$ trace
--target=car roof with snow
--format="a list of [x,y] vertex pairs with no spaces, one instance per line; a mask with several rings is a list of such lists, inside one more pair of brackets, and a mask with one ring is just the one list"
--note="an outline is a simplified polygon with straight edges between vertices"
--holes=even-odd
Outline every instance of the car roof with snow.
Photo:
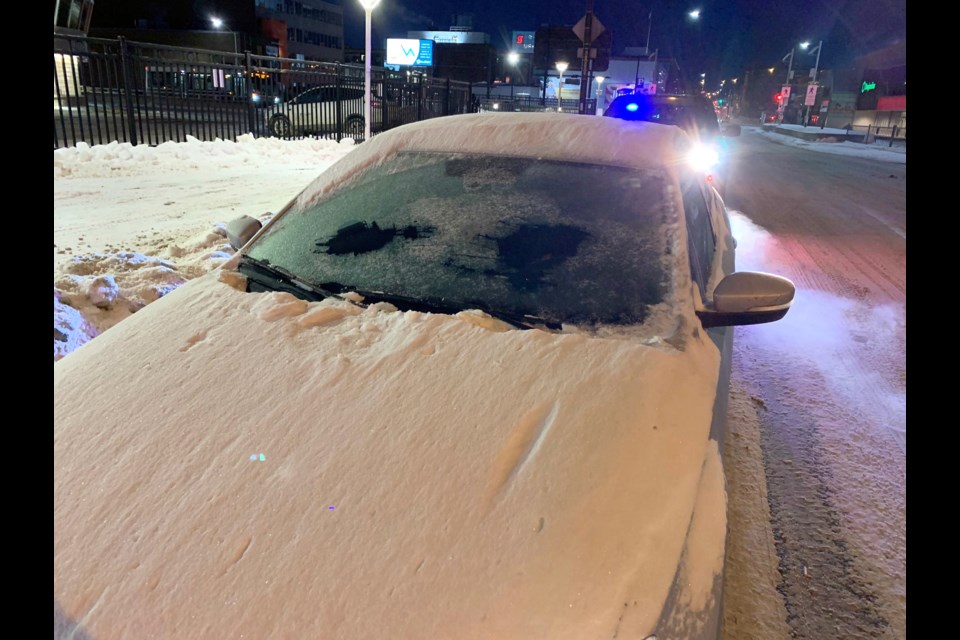
[[374,137],[326,171],[299,196],[298,205],[307,206],[329,190],[363,169],[400,150],[411,151],[460,152],[540,158],[641,168],[670,168],[678,165],[677,160],[690,142],[685,133],[674,127],[663,127],[644,122],[629,122],[617,119],[558,113],[499,113],[463,115],[423,121],[402,126]]

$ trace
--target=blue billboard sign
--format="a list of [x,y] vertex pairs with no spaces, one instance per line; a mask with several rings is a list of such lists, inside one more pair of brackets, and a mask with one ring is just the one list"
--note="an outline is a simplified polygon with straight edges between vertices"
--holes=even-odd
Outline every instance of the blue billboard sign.
[[399,39],[387,38],[386,62],[393,65],[425,67],[433,65],[433,41],[421,39]]

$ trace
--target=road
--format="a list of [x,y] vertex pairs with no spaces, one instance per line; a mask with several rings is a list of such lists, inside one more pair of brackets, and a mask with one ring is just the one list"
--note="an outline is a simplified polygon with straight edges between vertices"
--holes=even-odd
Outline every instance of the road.
[[794,306],[783,321],[736,329],[729,434],[726,443],[730,520],[724,624],[726,640],[906,638],[906,317],[906,165],[821,153],[773,142],[756,128],[746,127],[735,143],[736,155],[726,198],[738,242],[737,269],[767,271],[787,276],[798,286]]

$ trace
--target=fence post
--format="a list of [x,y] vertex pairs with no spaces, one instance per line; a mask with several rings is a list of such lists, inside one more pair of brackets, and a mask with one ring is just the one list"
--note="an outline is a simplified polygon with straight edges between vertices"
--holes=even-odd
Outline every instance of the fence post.
[[136,126],[134,121],[131,88],[132,82],[129,65],[126,39],[122,36],[118,37],[120,48],[120,56],[124,87],[125,110],[128,122],[130,142],[134,147],[138,144],[136,132]]
[[337,142],[341,141],[343,137],[343,129],[342,98],[342,75],[343,71],[341,63],[337,63],[335,67],[336,72],[335,77],[335,106],[336,138]]
[[[252,65],[251,52],[248,50],[244,50],[244,70],[246,81],[245,85],[247,92],[247,96],[249,96],[250,87],[252,75]],[[244,100],[247,105],[249,127],[251,134],[256,135],[256,119],[255,106],[252,100],[248,98]]]
[[895,124],[892,129],[892,130],[888,147],[892,148],[894,139],[896,137],[897,127]]
[[422,105],[426,88],[425,79],[422,77],[420,77],[417,82],[417,120],[418,122],[422,120]]
[[446,88],[444,106],[444,111],[443,115],[445,116],[449,115],[450,103],[450,94],[451,88],[450,81],[449,77],[446,81]]

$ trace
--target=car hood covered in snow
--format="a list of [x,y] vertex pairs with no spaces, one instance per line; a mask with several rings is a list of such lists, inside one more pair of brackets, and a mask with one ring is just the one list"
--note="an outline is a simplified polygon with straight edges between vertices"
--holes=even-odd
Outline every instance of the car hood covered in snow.
[[[96,638],[552,638],[644,637],[655,630],[683,554],[696,502],[715,443],[708,438],[720,354],[704,332],[690,331],[682,348],[576,333],[511,330],[468,313],[450,316],[398,311],[382,303],[366,309],[335,299],[312,304],[283,293],[243,293],[236,272],[222,270],[184,285],[55,364],[55,635]],[[711,557],[687,588],[708,592],[722,565],[722,546]],[[687,594],[687,605],[704,607],[704,598]]]

